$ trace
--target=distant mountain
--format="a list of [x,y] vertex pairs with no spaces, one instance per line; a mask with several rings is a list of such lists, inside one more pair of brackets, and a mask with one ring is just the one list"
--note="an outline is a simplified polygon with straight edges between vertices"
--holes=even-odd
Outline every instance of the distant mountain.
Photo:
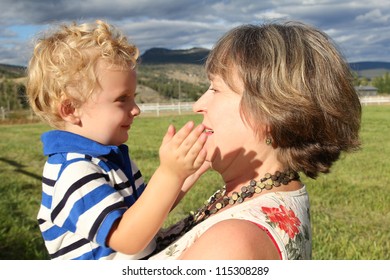
[[20,66],[11,65],[5,64],[0,64],[0,77],[11,78],[17,78],[26,76],[26,67]]
[[[210,50],[203,48],[197,48],[174,50],[162,48],[152,48],[144,52],[141,57],[141,64],[187,64],[202,65],[205,61],[210,51]],[[350,63],[350,66],[353,71],[357,72],[359,76],[370,78],[381,76],[385,73],[390,71],[390,62],[362,61],[364,62],[356,62]],[[26,76],[26,67],[4,64],[0,64],[0,77],[16,78]]]
[[[196,64],[200,65],[204,63],[208,55],[210,50],[202,48],[194,48],[183,50],[174,50],[163,48],[151,48],[144,53],[141,57],[141,63],[148,64]],[[350,63],[351,69],[359,74],[359,76],[363,76],[369,78],[380,76],[387,72],[390,72],[390,62],[382,62],[364,61],[362,62],[356,62]]]
[[358,62],[350,63],[350,67],[355,71],[373,70],[376,69],[386,69],[390,71],[390,62],[372,62],[366,61],[364,62]]
[[353,71],[357,72],[360,77],[365,77],[369,79],[371,79],[375,77],[379,77],[384,75],[386,72],[390,72],[390,62],[376,62],[366,61],[364,62],[358,62],[350,63],[350,66]]
[[181,64],[203,64],[205,61],[209,53],[209,49],[199,48],[194,48],[183,50],[173,50],[162,48],[151,48],[144,53],[141,57],[141,63],[144,64],[176,64],[174,63]]

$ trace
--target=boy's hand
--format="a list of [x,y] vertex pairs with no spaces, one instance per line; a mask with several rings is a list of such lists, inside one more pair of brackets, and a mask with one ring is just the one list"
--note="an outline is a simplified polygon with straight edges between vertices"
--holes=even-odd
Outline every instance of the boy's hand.
[[200,168],[204,162],[206,157],[206,152],[204,147],[207,137],[203,132],[205,127],[201,124],[194,128],[194,124],[191,120],[176,133],[173,125],[170,125],[167,132],[164,137],[159,151],[160,159],[160,167],[166,172],[183,180]]

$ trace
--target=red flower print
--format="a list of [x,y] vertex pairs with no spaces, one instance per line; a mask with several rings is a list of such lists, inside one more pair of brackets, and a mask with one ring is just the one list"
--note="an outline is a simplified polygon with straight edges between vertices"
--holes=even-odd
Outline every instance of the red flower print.
[[287,233],[290,239],[294,238],[297,233],[298,235],[299,231],[298,227],[301,223],[299,219],[298,219],[293,211],[288,209],[282,205],[280,205],[280,208],[276,208],[262,207],[262,211],[266,214],[270,222],[279,225],[280,228]]

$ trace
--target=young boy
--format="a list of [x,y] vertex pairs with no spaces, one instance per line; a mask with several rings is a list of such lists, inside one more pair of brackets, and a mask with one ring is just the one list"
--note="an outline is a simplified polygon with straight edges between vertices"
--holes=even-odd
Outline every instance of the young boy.
[[125,143],[134,118],[141,113],[135,102],[136,78],[135,68],[139,52],[118,30],[102,21],[96,23],[77,25],[64,25],[52,34],[38,40],[29,64],[27,92],[30,104],[35,113],[56,129],[42,134],[44,153],[48,158],[43,171],[42,188],[42,201],[38,217],[39,225],[51,259],[141,259],[153,252],[155,245],[153,238],[160,228],[179,195],[183,186],[184,192],[192,186],[197,176],[193,175],[205,160],[203,125],[194,128],[193,122],[187,123],[177,134],[173,126],[169,127],[159,150],[160,164],[146,188],[140,171],[130,158]]

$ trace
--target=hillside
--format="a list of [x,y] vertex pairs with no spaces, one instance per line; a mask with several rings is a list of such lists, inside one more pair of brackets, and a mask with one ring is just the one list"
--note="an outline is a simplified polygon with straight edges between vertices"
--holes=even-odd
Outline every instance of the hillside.
[[365,77],[369,79],[380,76],[384,75],[386,72],[390,72],[390,62],[377,62],[363,61],[365,62],[360,62],[350,63],[350,66],[353,71],[357,72],[360,77]]
[[[204,71],[203,65],[178,63],[168,63],[164,64],[160,63],[154,64],[140,63],[137,69],[138,86],[137,91],[139,94],[136,100],[139,102],[158,102],[171,101],[179,99],[182,101],[192,101],[197,100],[204,91],[208,88],[209,84],[207,77]],[[156,100],[151,100],[152,93],[157,96]]]
[[26,67],[20,66],[11,65],[5,64],[0,64],[0,78],[11,78],[11,79],[24,77],[26,74]]
[[370,70],[377,69],[385,69],[390,70],[390,62],[375,62],[366,61],[362,62],[358,62],[350,63],[350,66],[353,70],[358,71]]
[[[199,48],[194,48],[186,50],[174,50],[159,48],[153,48],[146,51],[142,55],[137,70],[138,74],[138,84],[136,101],[140,103],[161,102],[159,103],[175,101],[179,99],[182,101],[195,101],[206,90],[209,84],[207,77],[204,71],[204,62],[210,50]],[[390,62],[372,62],[366,61],[350,63],[352,70],[358,73],[359,77],[365,77],[369,79],[381,76],[385,73],[390,71]],[[21,66],[0,64],[0,82],[7,78],[17,84],[25,84],[26,78],[26,68]]]
[[208,55],[209,51],[208,49],[200,48],[194,48],[183,50],[173,50],[161,48],[153,48],[146,51],[141,57],[141,63],[146,64],[164,64],[168,63],[179,64],[194,64],[203,65]]

